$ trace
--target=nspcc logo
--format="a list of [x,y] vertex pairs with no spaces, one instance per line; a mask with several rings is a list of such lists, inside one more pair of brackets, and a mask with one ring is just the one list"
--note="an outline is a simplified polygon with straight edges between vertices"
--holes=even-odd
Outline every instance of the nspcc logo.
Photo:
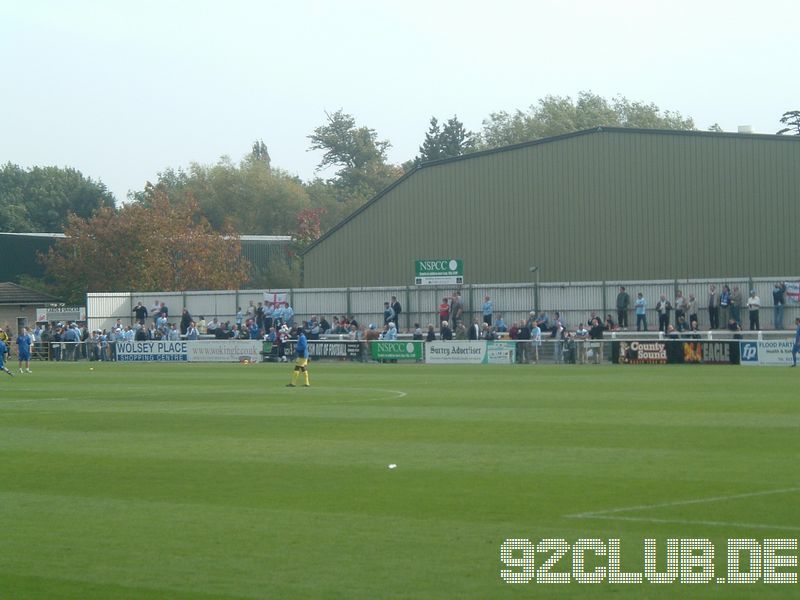
[[758,362],[758,346],[757,342],[743,342],[741,348],[741,362]]

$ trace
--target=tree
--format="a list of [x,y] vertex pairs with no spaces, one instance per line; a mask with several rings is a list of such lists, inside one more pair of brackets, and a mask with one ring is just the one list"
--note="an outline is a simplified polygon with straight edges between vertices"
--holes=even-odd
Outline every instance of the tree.
[[149,207],[139,202],[126,204],[118,212],[104,206],[88,219],[73,215],[69,217],[65,239],[59,239],[42,259],[45,265],[46,277],[55,284],[61,295],[78,303],[86,292],[135,290],[144,291],[179,291],[197,289],[238,289],[247,281],[248,263],[242,257],[240,240],[229,225],[216,232],[202,214],[197,203],[192,200],[172,204],[162,190],[152,189]]
[[430,126],[422,145],[419,149],[420,153],[413,162],[414,167],[424,162],[460,156],[474,149],[474,135],[465,129],[464,124],[455,116],[446,122],[443,128],[440,128],[437,118],[431,116]]
[[780,120],[781,123],[788,126],[778,131],[777,134],[780,135],[787,133],[794,132],[794,135],[800,135],[800,110],[795,110],[791,111],[788,111],[784,113]]
[[85,177],[77,170],[69,168],[47,167],[35,167],[26,170],[9,162],[0,168],[0,230],[11,232],[62,232],[67,223],[68,216],[72,213],[84,218],[90,217],[99,208],[113,208],[115,203],[113,195],[109,192],[104,184]]
[[474,134],[466,129],[461,121],[455,115],[448,120],[442,130],[442,146],[444,157],[449,158],[463,155],[474,150]]
[[384,140],[378,140],[377,133],[371,128],[356,125],[355,119],[341,110],[331,113],[326,113],[327,123],[316,128],[308,138],[311,142],[310,149],[324,151],[317,170],[329,167],[338,167],[334,178],[328,181],[335,187],[336,201],[349,203],[359,206],[391,183],[402,174],[402,170],[386,163],[386,153],[391,144]]
[[239,234],[278,235],[287,235],[295,225],[295,216],[299,211],[310,207],[309,197],[301,181],[279,169],[273,169],[264,157],[265,148],[259,148],[257,152],[249,154],[237,165],[225,156],[212,166],[192,163],[186,171],[170,169],[158,174],[156,184],[148,184],[144,190],[135,194],[133,200],[146,206],[151,206],[151,194],[156,190],[165,193],[171,203],[180,203],[192,198],[197,202],[213,228],[220,230],[228,220]]
[[251,154],[248,158],[253,161],[258,161],[264,163],[269,168],[271,164],[271,159],[266,146],[263,141],[260,139],[253,143]]
[[435,116],[430,118],[430,126],[426,134],[422,145],[419,149],[420,153],[414,162],[417,164],[428,161],[438,160],[444,157],[442,145],[442,131]]
[[480,136],[480,148],[485,149],[525,142],[601,126],[659,129],[673,129],[684,130],[695,129],[692,118],[685,118],[677,112],[660,110],[655,104],[630,101],[626,97],[619,96],[610,101],[589,91],[579,92],[577,102],[568,97],[549,95],[541,99],[526,112],[520,110],[510,113],[504,111],[493,113],[483,123],[483,129]]

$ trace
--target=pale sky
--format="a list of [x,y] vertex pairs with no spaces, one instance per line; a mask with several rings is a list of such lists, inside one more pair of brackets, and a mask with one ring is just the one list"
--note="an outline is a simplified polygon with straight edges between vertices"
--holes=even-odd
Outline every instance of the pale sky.
[[213,164],[224,154],[239,162],[256,138],[265,140],[274,165],[309,180],[322,154],[308,151],[308,135],[325,120],[325,112],[342,109],[392,143],[390,162],[400,163],[417,155],[431,116],[444,120],[456,114],[473,131],[494,111],[525,109],[547,94],[576,96],[580,90],[648,102],[693,117],[699,130],[717,122],[728,132],[749,124],[758,133],[776,133],[782,113],[800,108],[799,39],[795,1],[694,0],[650,1],[616,0],[374,1],[141,1],[133,3],[100,1],[0,0],[0,108],[0,164],[70,166],[106,184],[120,202],[168,167],[186,167],[192,162]]

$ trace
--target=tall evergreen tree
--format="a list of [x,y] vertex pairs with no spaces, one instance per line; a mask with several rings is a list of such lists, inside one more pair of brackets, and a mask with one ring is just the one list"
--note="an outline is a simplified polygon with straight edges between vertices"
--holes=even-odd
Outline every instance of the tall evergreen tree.
[[436,117],[431,117],[429,129],[426,133],[424,142],[419,149],[420,153],[413,162],[414,167],[424,162],[460,156],[474,150],[474,135],[466,129],[460,120],[455,115],[441,127]]
[[786,111],[779,121],[786,126],[777,132],[778,135],[792,132],[796,135],[800,135],[800,110]]

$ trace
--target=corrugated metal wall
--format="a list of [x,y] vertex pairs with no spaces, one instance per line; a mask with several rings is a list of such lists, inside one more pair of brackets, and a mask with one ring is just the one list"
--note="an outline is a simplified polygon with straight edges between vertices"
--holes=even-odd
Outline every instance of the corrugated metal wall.
[[[707,293],[709,284],[739,286],[745,299],[752,284],[763,305],[761,323],[763,330],[772,327],[772,288],[775,281],[799,281],[800,275],[774,278],[741,278],[702,280],[668,280],[564,283],[548,282],[539,284],[540,309],[550,314],[557,310],[570,328],[586,321],[592,311],[603,317],[610,313],[616,322],[616,299],[620,285],[625,285],[632,301],[641,290],[648,303],[647,316],[651,331],[657,324],[655,306],[661,293],[673,302],[678,289],[687,297],[691,293],[696,295],[700,328],[708,328]],[[296,289],[283,291],[289,298],[298,322],[309,319],[312,315],[325,316],[331,321],[333,316],[352,315],[362,324],[383,323],[383,303],[395,294],[403,307],[400,324],[401,330],[411,330],[417,322],[424,328],[430,323],[438,327],[438,307],[443,297],[450,297],[453,287],[408,287]],[[126,324],[133,322],[132,308],[139,299],[149,310],[156,299],[164,301],[170,309],[170,322],[178,322],[184,305],[196,319],[202,314],[209,321],[216,316],[221,322],[234,320],[238,305],[245,310],[250,300],[256,303],[263,300],[263,290],[241,290],[177,293],[94,293],[87,296],[87,313],[90,328],[109,328],[118,317]],[[480,318],[484,296],[489,295],[493,299],[495,319],[501,314],[509,327],[513,322],[525,319],[534,307],[535,284],[468,284],[461,288],[467,319]],[[800,304],[787,305],[784,323],[791,328],[795,317],[800,316]],[[632,306],[629,314],[630,324],[636,325]]]
[[795,270],[795,261],[786,245],[800,219],[800,138],[693,132],[651,132],[636,130],[599,130],[434,164],[414,172],[336,230],[303,257],[306,287],[373,285],[407,285],[413,283],[414,260],[424,258],[463,258],[465,281],[530,282],[529,266],[538,265],[541,281],[572,281],[695,278],[777,273]]

